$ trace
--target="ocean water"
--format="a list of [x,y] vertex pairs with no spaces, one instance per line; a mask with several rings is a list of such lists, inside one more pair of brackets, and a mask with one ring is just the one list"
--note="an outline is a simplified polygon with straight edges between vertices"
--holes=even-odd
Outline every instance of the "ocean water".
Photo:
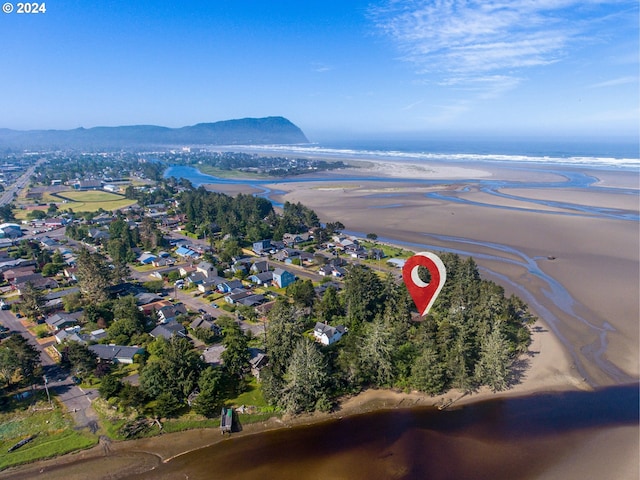
[[496,162],[512,164],[523,163],[640,169],[640,147],[638,141],[633,139],[601,141],[573,140],[554,141],[543,139],[534,140],[460,139],[438,140],[369,140],[336,141],[299,145],[273,145],[242,147],[253,151],[278,152],[289,155],[311,155],[339,159],[353,158],[366,159],[390,159],[433,162],[461,163],[476,162]]

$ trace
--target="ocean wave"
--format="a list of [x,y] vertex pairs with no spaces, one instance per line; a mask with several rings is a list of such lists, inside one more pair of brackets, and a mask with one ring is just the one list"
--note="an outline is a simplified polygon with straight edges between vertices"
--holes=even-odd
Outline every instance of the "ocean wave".
[[513,163],[533,163],[549,165],[564,165],[625,168],[639,169],[640,165],[640,158],[628,158],[581,156],[570,156],[498,154],[452,153],[435,153],[419,151],[414,152],[394,150],[355,149],[344,148],[342,149],[324,147],[319,145],[264,145],[258,146],[253,145],[249,146],[236,146],[235,148],[255,151],[274,152],[301,155],[323,156],[339,159],[356,159],[411,161],[440,162],[490,162]]

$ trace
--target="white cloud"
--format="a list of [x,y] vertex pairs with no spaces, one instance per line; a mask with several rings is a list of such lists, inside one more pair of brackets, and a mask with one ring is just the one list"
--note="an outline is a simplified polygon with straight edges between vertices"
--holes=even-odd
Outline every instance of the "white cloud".
[[406,111],[410,110],[423,103],[425,99],[421,99],[405,106],[400,109],[402,111]]
[[[502,89],[507,84],[513,86],[520,80],[517,71],[554,63],[563,59],[573,43],[588,39],[591,26],[610,14],[612,9],[602,8],[612,3],[631,4],[629,0],[387,0],[378,6],[370,8],[370,17],[378,28],[398,45],[404,60],[414,63],[418,73],[435,76],[441,84],[477,84],[480,78],[488,90]],[[492,78],[497,82],[495,86],[485,80]]]
[[311,66],[312,70],[318,73],[322,73],[327,72],[333,70],[332,66],[317,62],[313,62]]
[[618,86],[633,83],[638,83],[638,77],[630,76],[625,76],[590,85],[588,88],[605,88]]

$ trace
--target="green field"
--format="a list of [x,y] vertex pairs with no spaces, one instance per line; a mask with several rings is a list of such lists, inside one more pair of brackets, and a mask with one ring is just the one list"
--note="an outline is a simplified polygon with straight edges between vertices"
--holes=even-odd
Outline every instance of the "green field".
[[77,212],[93,212],[101,209],[108,211],[119,209],[133,204],[136,200],[127,199],[122,195],[101,191],[79,191],[71,190],[58,193],[53,196],[67,201],[69,203],[59,204],[59,209],[64,210],[69,208]]

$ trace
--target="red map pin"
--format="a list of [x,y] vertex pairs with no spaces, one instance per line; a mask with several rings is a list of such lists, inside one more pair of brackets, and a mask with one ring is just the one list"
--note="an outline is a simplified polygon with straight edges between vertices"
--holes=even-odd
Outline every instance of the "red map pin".
[[[431,252],[419,252],[406,261],[402,271],[404,282],[417,308],[419,313],[423,316],[427,314],[435,301],[443,286],[446,280],[446,269],[440,258]],[[421,265],[428,270],[431,278],[429,283],[424,282],[420,277],[418,272]]]

